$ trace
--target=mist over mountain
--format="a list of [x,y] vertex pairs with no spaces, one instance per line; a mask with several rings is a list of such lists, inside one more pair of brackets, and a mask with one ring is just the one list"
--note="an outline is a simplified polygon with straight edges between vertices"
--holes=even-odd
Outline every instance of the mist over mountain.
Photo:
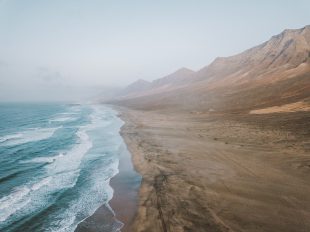
[[310,95],[310,85],[309,80],[310,76],[310,26],[306,26],[300,29],[291,29],[285,30],[264,43],[233,56],[216,58],[211,64],[195,72],[187,69],[181,69],[166,77],[155,80],[151,84],[147,89],[142,89],[126,96],[127,97],[114,100],[122,105],[129,105],[136,108],[150,108],[154,107],[159,109],[170,107],[175,107],[188,110],[193,109],[207,110],[211,109],[224,110],[249,110],[253,108],[262,107],[272,105],[287,104],[299,101],[309,101]]

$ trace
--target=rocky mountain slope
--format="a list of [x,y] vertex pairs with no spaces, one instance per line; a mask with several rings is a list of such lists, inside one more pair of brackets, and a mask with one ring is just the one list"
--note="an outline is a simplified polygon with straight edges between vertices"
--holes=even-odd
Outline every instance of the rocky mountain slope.
[[150,88],[151,84],[151,83],[145,80],[141,79],[140,79],[129,85],[119,93],[119,96],[122,97],[128,97],[136,93],[137,93],[141,92],[146,91]]
[[223,58],[217,58],[209,65],[196,72],[184,68],[166,77],[153,81],[146,89],[142,89],[126,96],[114,100],[115,104],[125,105],[141,109],[158,109],[177,108],[183,110],[195,110],[206,111],[210,110],[223,111],[249,111],[261,108],[301,102],[310,102],[310,25],[306,27],[294,30],[286,30],[262,44],[234,56]]

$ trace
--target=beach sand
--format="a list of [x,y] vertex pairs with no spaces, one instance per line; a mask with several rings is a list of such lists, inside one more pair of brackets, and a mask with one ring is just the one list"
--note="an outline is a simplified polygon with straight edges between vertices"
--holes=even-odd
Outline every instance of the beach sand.
[[109,204],[115,213],[117,219],[121,221],[124,225],[121,230],[123,232],[131,231],[131,227],[135,214],[136,216],[138,205],[138,193],[141,182],[141,177],[135,170],[132,163],[131,159],[131,155],[125,147],[121,155],[120,159],[119,168],[120,172],[113,178],[111,180],[110,184],[114,191],[114,195]]
[[[121,133],[133,157],[134,166],[143,178],[139,194],[139,208],[130,230],[136,232],[170,231],[174,232],[189,231],[201,232],[210,231],[224,231],[271,232],[277,231],[286,232],[302,232],[310,231],[310,187],[309,183],[310,165],[310,144],[307,129],[309,125],[298,125],[287,120],[293,116],[284,117],[283,126],[275,123],[282,123],[281,117],[266,116],[236,115],[223,115],[215,113],[191,112],[167,112],[139,111],[120,108],[121,118],[127,123],[123,127]],[[305,123],[304,117],[309,118],[309,114],[299,115]],[[296,128],[287,127],[287,125],[296,125]]]
[[[113,196],[108,205],[103,205],[97,209],[95,213],[80,223],[75,231],[78,232],[106,232],[115,231],[115,228],[119,228],[123,224],[121,231],[123,232],[132,231],[131,227],[133,219],[137,212],[138,200],[138,192],[141,181],[141,176],[134,170],[133,165],[131,161],[131,155],[125,146],[121,146],[120,151],[119,173],[111,179],[110,184],[114,191]],[[113,213],[111,212],[111,208],[115,212]]]

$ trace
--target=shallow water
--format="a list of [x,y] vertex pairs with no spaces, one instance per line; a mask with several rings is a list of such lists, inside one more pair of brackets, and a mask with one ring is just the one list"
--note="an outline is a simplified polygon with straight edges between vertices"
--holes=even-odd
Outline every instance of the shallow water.
[[[124,145],[119,133],[122,122],[117,116],[115,111],[106,106],[98,105],[23,104],[0,104],[0,231],[74,231],[78,223],[92,214],[99,206],[108,202],[113,197],[113,191],[109,184],[110,178],[118,173],[120,147]],[[105,223],[116,224],[112,220]]]

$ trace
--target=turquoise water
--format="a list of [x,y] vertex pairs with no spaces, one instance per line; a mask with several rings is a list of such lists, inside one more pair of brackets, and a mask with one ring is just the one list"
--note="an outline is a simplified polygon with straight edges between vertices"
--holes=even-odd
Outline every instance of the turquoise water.
[[[113,191],[109,184],[109,179],[118,173],[119,153],[123,142],[119,132],[122,122],[117,116],[116,112],[106,106],[96,105],[33,104],[0,104],[0,231],[74,231],[78,223],[93,213],[99,206],[108,202],[113,197]],[[116,221],[110,221],[116,230],[121,224]]]

